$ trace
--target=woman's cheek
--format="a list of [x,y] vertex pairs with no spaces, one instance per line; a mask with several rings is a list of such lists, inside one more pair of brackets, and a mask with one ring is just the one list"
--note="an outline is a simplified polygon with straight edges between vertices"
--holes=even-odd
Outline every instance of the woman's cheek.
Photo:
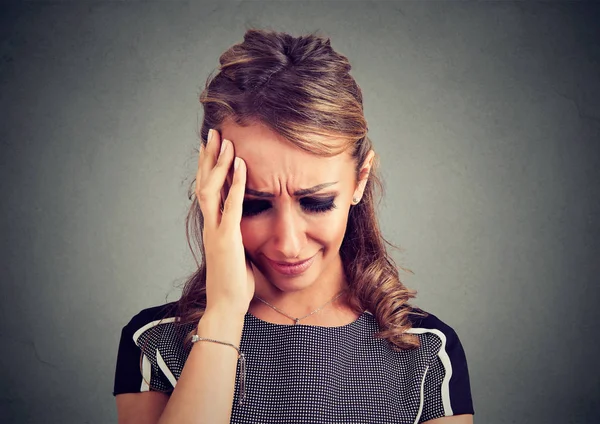
[[347,216],[343,214],[337,213],[328,213],[326,217],[322,217],[322,218],[314,221],[312,227],[313,231],[318,234],[324,237],[329,239],[342,237],[345,233],[347,221]]
[[254,220],[242,218],[240,226],[242,237],[243,244],[246,249],[247,250],[251,251],[259,245],[260,245],[260,238],[265,236],[265,231],[261,229],[261,223]]

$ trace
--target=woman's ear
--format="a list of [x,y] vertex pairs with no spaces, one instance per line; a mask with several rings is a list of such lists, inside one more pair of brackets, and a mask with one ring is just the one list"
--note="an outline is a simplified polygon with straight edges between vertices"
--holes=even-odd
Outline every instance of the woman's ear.
[[365,189],[371,169],[375,156],[375,152],[372,150],[370,150],[362,165],[360,169],[357,187],[353,195],[353,204],[359,203]]

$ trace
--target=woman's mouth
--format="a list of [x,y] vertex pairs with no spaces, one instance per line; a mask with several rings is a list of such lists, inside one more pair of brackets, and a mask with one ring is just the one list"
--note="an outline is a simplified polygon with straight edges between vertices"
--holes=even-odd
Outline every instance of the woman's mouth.
[[294,262],[277,262],[272,260],[265,256],[271,268],[280,273],[284,275],[297,275],[302,273],[308,269],[312,264],[316,255],[316,254],[311,257],[305,260]]

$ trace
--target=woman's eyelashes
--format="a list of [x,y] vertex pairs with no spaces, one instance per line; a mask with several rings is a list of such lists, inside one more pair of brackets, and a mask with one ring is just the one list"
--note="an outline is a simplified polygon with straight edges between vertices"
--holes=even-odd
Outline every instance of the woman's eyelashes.
[[265,211],[271,207],[271,203],[269,201],[261,200],[244,200],[242,208],[242,216],[247,217],[257,215]]
[[334,197],[326,198],[312,198],[308,197],[306,198],[302,198],[300,201],[302,208],[308,211],[317,213],[321,212],[325,212],[335,208]]
[[[329,211],[335,208],[334,197],[324,198],[316,198],[306,197],[299,200],[301,206],[306,212],[313,213],[321,213]],[[270,201],[259,199],[244,199],[243,206],[242,215],[246,217],[254,216],[262,213],[273,207]]]

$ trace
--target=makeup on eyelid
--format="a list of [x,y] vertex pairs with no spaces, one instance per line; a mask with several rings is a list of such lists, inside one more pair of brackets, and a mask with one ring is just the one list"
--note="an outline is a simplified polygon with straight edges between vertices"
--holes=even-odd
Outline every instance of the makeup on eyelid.
[[[310,213],[321,213],[329,211],[335,208],[334,200],[336,196],[335,195],[326,197],[322,196],[314,197],[305,197],[300,199],[299,202],[303,209]],[[242,214],[246,217],[254,216],[264,212],[273,206],[270,201],[260,198],[256,199],[252,198],[249,199],[245,198],[242,206],[243,210]]]

